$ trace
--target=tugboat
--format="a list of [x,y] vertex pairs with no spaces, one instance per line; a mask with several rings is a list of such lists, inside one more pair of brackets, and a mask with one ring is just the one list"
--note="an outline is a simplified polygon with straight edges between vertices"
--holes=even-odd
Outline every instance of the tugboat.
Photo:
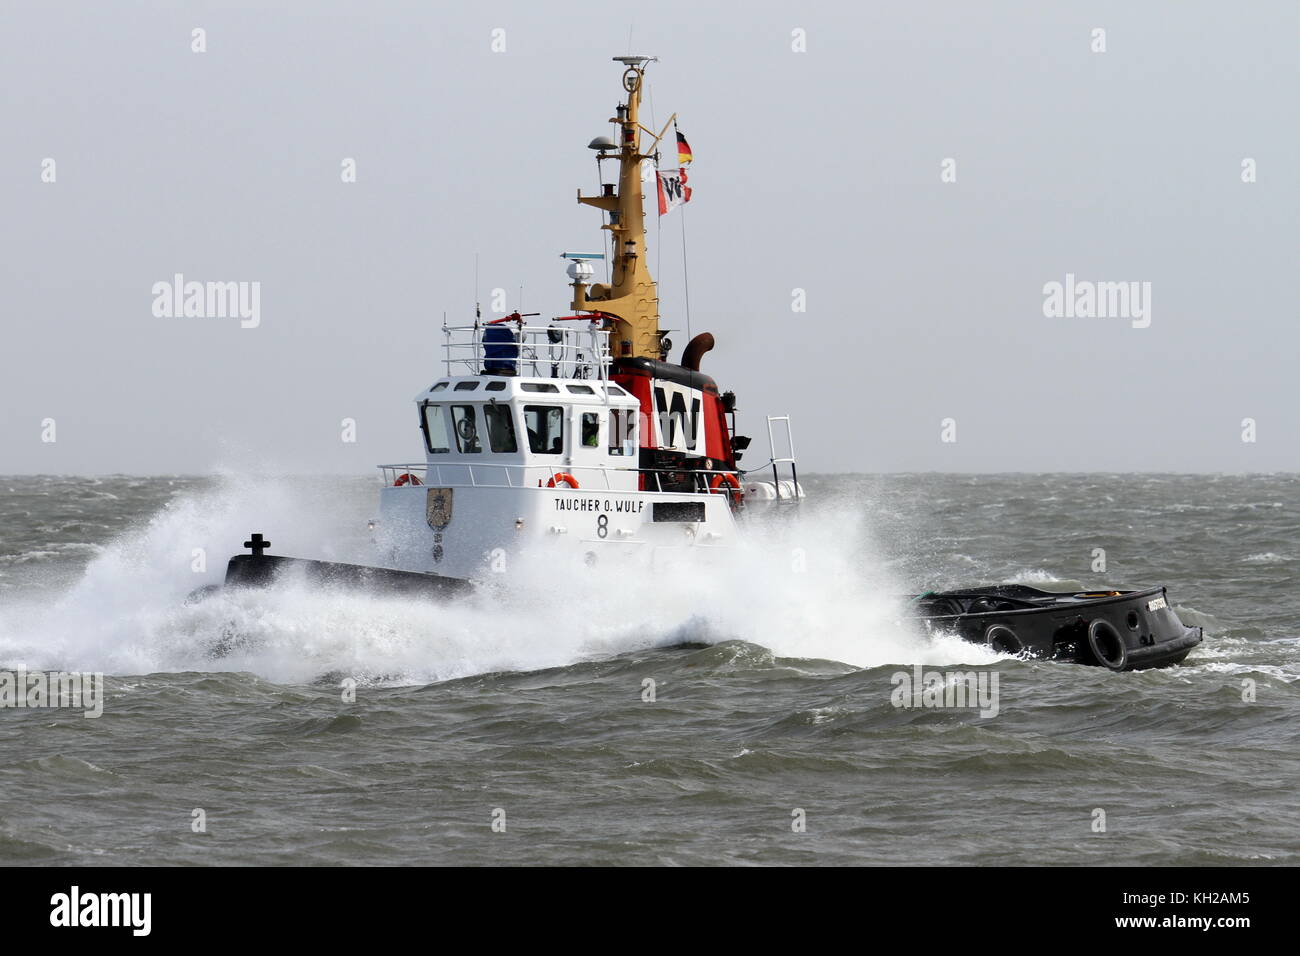
[[[736,400],[700,368],[715,342],[707,331],[691,338],[675,364],[668,360],[672,344],[661,326],[656,284],[646,263],[644,182],[656,183],[661,215],[690,196],[686,173],[690,150],[677,132],[678,167],[660,170],[661,144],[675,117],[657,134],[640,125],[640,106],[649,56],[621,56],[623,97],[611,119],[615,135],[590,142],[603,174],[605,161],[617,163],[617,180],[577,202],[601,210],[608,253],[563,253],[572,290],[571,312],[541,323],[519,312],[462,326],[446,326],[443,375],[414,398],[425,461],[383,465],[379,513],[371,523],[375,565],[340,564],[265,554],[271,543],[256,533],[227,565],[226,586],[265,586],[290,569],[313,581],[446,595],[469,590],[519,561],[647,567],[712,557],[732,544],[745,522],[781,512],[805,498],[798,479],[789,416],[768,416],[769,460],[746,472],[740,464],[751,439],[736,432]],[[1176,663],[1201,639],[1199,629],[1183,628],[1164,600],[1163,590],[1056,595],[1012,585],[921,595],[910,604],[919,620],[1005,652],[1099,663],[1117,670]],[[596,282],[593,261],[608,265],[607,281]]]
[[291,564],[324,579],[447,592],[484,579],[524,555],[551,561],[575,556],[587,565],[639,562],[648,567],[727,547],[744,518],[795,504],[805,495],[797,476],[789,416],[768,417],[768,438],[773,450],[760,475],[739,468],[751,438],[736,433],[736,400],[700,368],[716,341],[707,331],[692,337],[675,363],[668,360],[672,344],[660,322],[658,293],[646,262],[644,175],[688,198],[683,168],[660,173],[661,143],[675,117],[657,135],[641,126],[640,109],[646,67],[653,57],[621,55],[623,98],[614,111],[614,136],[592,140],[602,172],[607,161],[617,164],[617,180],[577,202],[601,210],[610,251],[608,282],[596,282],[593,263],[607,260],[604,253],[563,253],[572,287],[571,312],[542,323],[520,313],[445,328],[444,374],[414,399],[426,460],[379,466],[384,480],[378,516],[371,523],[377,568],[267,556],[268,543],[258,534],[245,544],[254,552],[230,559],[227,584],[261,584]]

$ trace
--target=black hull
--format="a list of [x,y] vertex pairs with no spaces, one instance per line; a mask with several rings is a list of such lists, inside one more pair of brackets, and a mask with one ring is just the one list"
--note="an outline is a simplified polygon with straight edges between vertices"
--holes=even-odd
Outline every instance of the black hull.
[[261,554],[233,556],[228,563],[225,580],[226,587],[266,587],[282,577],[300,575],[309,583],[330,587],[358,588],[371,591],[444,597],[465,593],[473,589],[469,581],[425,573]]
[[1124,671],[1169,666],[1181,662],[1203,638],[1202,628],[1184,626],[1169,606],[1163,586],[1135,591],[1055,593],[1021,585],[1003,585],[946,592],[931,592],[912,598],[917,613],[931,630],[954,633],[974,643],[985,644],[999,651],[1043,659],[1063,660]]

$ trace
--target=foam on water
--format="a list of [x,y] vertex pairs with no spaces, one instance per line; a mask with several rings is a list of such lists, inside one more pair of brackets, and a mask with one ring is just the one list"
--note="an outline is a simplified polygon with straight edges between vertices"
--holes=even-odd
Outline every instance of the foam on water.
[[[349,537],[297,481],[226,477],[215,490],[178,497],[141,528],[109,544],[92,560],[80,581],[60,595],[0,609],[0,666],[142,674],[160,671],[247,671],[279,683],[306,683],[327,674],[394,683],[422,683],[495,671],[540,669],[684,642],[749,641],[781,657],[834,660],[858,667],[899,664],[988,663],[997,657],[954,637],[928,637],[901,621],[904,608],[859,519],[842,508],[801,515],[798,522],[749,538],[704,567],[679,565],[644,574],[572,562],[517,560],[482,593],[454,603],[322,589],[290,580],[270,590],[224,591],[196,605],[185,605],[185,596],[200,584],[220,582],[227,555],[239,552],[248,528],[265,528],[277,553],[365,562],[364,534]],[[205,549],[207,571],[194,572],[194,548]]]

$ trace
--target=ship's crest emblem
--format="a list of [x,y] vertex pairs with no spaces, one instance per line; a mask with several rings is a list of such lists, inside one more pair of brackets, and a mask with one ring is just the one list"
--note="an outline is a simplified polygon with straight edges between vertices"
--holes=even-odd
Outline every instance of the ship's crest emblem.
[[452,518],[453,510],[453,488],[436,488],[430,487],[427,492],[426,507],[426,516],[427,522],[431,528],[438,529],[445,528]]

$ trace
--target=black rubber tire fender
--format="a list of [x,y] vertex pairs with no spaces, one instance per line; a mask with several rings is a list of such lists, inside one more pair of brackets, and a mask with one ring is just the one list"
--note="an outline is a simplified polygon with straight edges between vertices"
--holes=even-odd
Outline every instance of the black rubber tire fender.
[[1012,628],[1005,624],[991,624],[986,630],[984,636],[984,642],[993,652],[1014,655],[1022,653],[1024,649],[1023,645]]
[[[1116,628],[1106,620],[1098,619],[1091,622],[1088,629],[1088,645],[1097,663],[1113,671],[1122,671],[1127,663],[1127,648],[1122,636]],[[1119,651],[1109,657],[1104,651],[1105,643],[1110,643]]]

